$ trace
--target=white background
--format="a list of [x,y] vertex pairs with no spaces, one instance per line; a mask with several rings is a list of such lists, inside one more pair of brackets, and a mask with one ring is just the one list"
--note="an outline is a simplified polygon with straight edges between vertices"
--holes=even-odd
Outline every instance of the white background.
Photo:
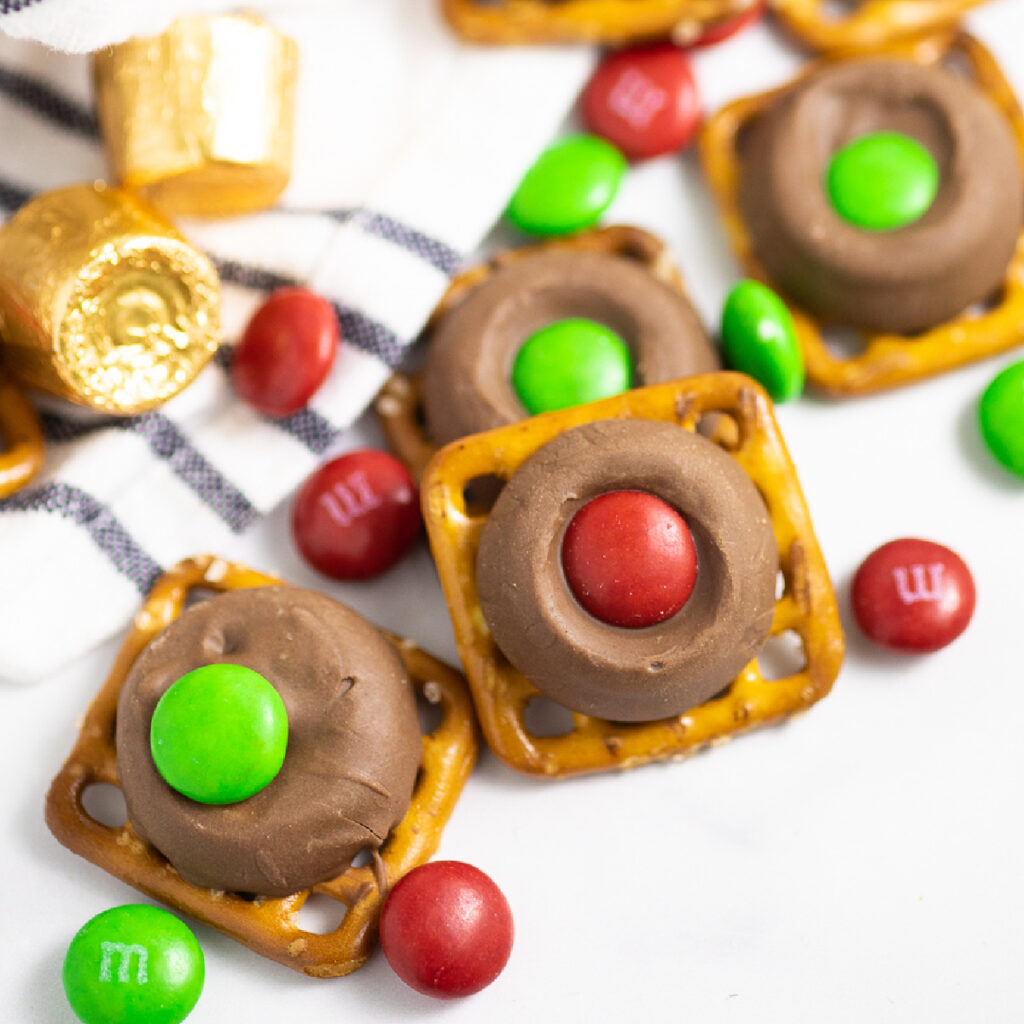
[[[1024,925],[1022,804],[1024,688],[1019,669],[1022,483],[993,464],[975,427],[977,399],[990,378],[1013,357],[1003,357],[892,394],[843,402],[804,399],[778,411],[840,597],[848,643],[847,659],[832,695],[804,716],[681,763],[559,784],[521,778],[484,753],[444,836],[439,856],[467,860],[491,874],[506,892],[516,917],[517,941],[507,970],[489,990],[460,1003],[436,1003],[403,987],[380,956],[348,979],[315,981],[268,962],[203,926],[195,929],[207,956],[207,987],[190,1021],[265,1024],[295,1021],[595,1022],[617,1020],[720,1022],[1007,1022],[1024,1020]],[[0,918],[0,1017],[15,1024],[72,1024],[59,981],[66,943],[90,916],[139,895],[57,845],[41,820],[45,788],[75,739],[75,722],[105,675],[115,644],[33,688],[0,690],[0,850],[4,900]],[[918,535],[953,546],[973,568],[979,595],[975,621],[952,647],[924,658],[883,654],[861,640],[847,613],[849,580],[863,556],[890,538]],[[738,271],[727,251],[692,154],[634,168],[607,220],[639,223],[669,239],[709,326]],[[225,555],[337,596],[445,658],[455,657],[450,627],[425,545],[387,577],[367,585],[336,585],[307,571],[290,546],[285,506]],[[707,107],[784,79],[798,59],[763,25],[695,61]],[[1024,94],[1024,2],[996,0],[970,18]],[[373,425],[365,421],[346,446],[378,441]]]

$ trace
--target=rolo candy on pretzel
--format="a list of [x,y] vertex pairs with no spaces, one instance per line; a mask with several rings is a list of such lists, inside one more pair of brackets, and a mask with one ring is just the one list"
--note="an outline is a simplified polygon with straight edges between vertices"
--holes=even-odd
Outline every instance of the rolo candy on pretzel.
[[41,469],[44,457],[44,442],[38,419],[32,406],[17,384],[0,366],[0,499],[10,496],[29,482]]
[[848,51],[873,48],[895,40],[955,24],[964,13],[985,0],[864,0],[848,13],[838,16],[828,10],[828,0],[773,0],[773,9],[779,19],[796,37],[809,46],[821,51],[840,50]]
[[[407,812],[376,853],[374,865],[352,866],[340,875],[281,898],[250,898],[238,893],[202,888],[187,882],[158,851],[139,838],[130,820],[118,828],[103,824],[90,815],[82,798],[93,784],[120,785],[115,741],[118,697],[133,665],[154,638],[179,617],[193,591],[210,590],[220,593],[256,587],[282,586],[280,580],[209,555],[184,561],[160,577],[139,613],[106,681],[87,712],[73,750],[52,783],[46,799],[46,820],[52,832],[65,846],[143,892],[214,927],[266,957],[313,977],[337,977],[351,972],[368,960],[375,938],[380,905],[392,885],[435,853],[440,835],[474,763],[477,746],[476,728],[470,698],[461,675],[402,638],[390,636],[418,693],[440,711],[440,723],[422,738],[422,759]],[[329,897],[348,908],[339,926],[327,935],[305,931],[298,914],[313,893]]]
[[[485,735],[494,752],[510,766],[525,773],[552,778],[635,766],[650,761],[683,757],[755,727],[782,719],[815,703],[829,692],[841,664],[844,647],[835,596],[794,471],[765,392],[752,379],[737,373],[714,373],[631,391],[602,401],[547,414],[458,441],[439,451],[424,473],[421,495],[430,542],[452,617],[458,647]],[[496,476],[507,481],[538,451],[575,428],[611,421],[648,421],[695,433],[706,417],[728,418],[735,426],[734,440],[717,442],[760,492],[778,553],[779,577],[769,626],[770,646],[800,641],[804,664],[778,679],[754,657],[717,694],[684,712],[654,721],[616,721],[573,710],[571,728],[562,735],[540,735],[530,729],[530,703],[541,695],[537,687],[510,662],[494,637],[483,610],[476,566],[488,514],[467,508],[465,490],[478,477]],[[550,537],[546,526],[536,543],[557,551],[558,524]],[[515,556],[526,561],[532,553],[516,548]],[[538,647],[548,643],[538,628]]]
[[[896,232],[862,232],[862,244],[847,225],[840,225],[845,239],[882,253],[890,246],[895,279],[915,281],[904,248],[927,231],[927,267],[937,266],[935,245],[969,235],[973,248],[959,254],[944,270],[944,281],[933,294],[936,301],[949,304],[955,292],[994,264],[993,301],[967,299],[944,323],[924,320],[910,329],[863,328],[863,349],[849,355],[829,347],[825,331],[831,326],[847,326],[840,317],[815,316],[774,280],[757,248],[748,208],[744,210],[744,183],[765,182],[767,172],[745,175],[743,153],[771,110],[793,111],[794,105],[782,106],[796,91],[815,85],[824,75],[851,70],[873,59],[893,60],[923,70],[941,67],[975,85],[973,104],[988,104],[985,123],[998,126],[1005,139],[1000,163],[974,144],[954,162],[958,168],[966,163],[994,181],[1004,167],[1024,159],[1024,116],[1011,88],[989,51],[970,35],[951,30],[850,54],[823,57],[787,86],[732,102],[708,120],[701,139],[701,158],[733,249],[748,275],[777,288],[791,309],[809,380],[817,389],[836,395],[855,395],[903,385],[1008,350],[1024,338],[1024,231],[989,188],[970,188],[961,181],[946,188],[941,177],[934,216]],[[900,317],[921,317],[923,284],[910,300],[868,285],[867,277],[853,299],[845,300],[865,316],[871,302],[861,300],[874,294],[874,307]],[[964,202],[982,200],[989,204],[984,221],[960,208]],[[822,206],[828,202],[817,178],[819,195],[800,189],[801,203]],[[830,233],[820,229],[805,243],[808,249],[829,245]],[[825,287],[819,281],[809,299],[831,301],[833,279]],[[940,220],[954,210],[959,232],[941,230]],[[1021,184],[1010,182],[1008,199],[1019,203]],[[800,216],[787,220],[804,224],[811,233],[812,218]],[[1002,253],[1006,244],[1006,263],[993,264],[992,253]],[[957,132],[964,131],[965,118],[958,114]],[[804,272],[808,287],[817,280]],[[835,252],[851,251],[836,243]]]
[[[595,306],[594,318],[616,326],[634,356],[636,384],[655,383],[717,368],[718,359],[690,302],[681,275],[662,240],[643,229],[616,224],[501,252],[456,276],[433,312],[423,334],[428,346],[442,338],[443,354],[430,350],[427,372],[413,377],[395,373],[386,383],[374,407],[390,447],[418,480],[439,444],[528,416],[514,392],[511,380],[494,378],[489,369],[512,362],[516,349],[532,331],[559,317],[587,316],[588,307]],[[543,295],[543,301],[517,304],[523,315],[503,316],[513,280],[517,289]],[[445,437],[430,436],[426,423],[431,419],[423,391],[435,381],[433,408],[443,414]],[[461,318],[457,341],[453,318]],[[470,365],[455,365],[473,353]]]
[[442,0],[442,8],[449,22],[460,35],[475,42],[506,44],[581,41],[616,46],[658,39],[670,39],[680,45],[692,43],[708,28],[747,12],[759,0],[498,0],[494,2],[479,0]]

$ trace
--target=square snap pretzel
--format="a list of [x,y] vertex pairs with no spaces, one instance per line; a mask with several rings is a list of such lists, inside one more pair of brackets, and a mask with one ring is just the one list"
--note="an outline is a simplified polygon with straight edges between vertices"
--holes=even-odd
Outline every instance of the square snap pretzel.
[[0,367],[0,499],[10,496],[28,483],[41,470],[44,460],[44,442],[38,418],[33,407],[14,380]]
[[876,47],[895,40],[955,24],[969,10],[985,0],[866,0],[849,13],[838,17],[828,11],[827,0],[773,0],[773,10],[785,27],[799,40],[817,50],[858,50]]
[[[980,312],[966,311],[952,320],[912,338],[893,334],[866,334],[864,351],[847,359],[833,354],[825,340],[823,326],[786,297],[803,353],[808,379],[821,391],[840,396],[856,395],[903,385],[1006,351],[1024,340],[1024,231],[1020,231],[1016,251],[1007,268],[1001,292],[994,307]],[[821,58],[791,84],[732,102],[708,120],[700,141],[701,160],[733,250],[747,274],[770,285],[771,279],[754,252],[753,241],[739,205],[740,161],[739,148],[745,129],[780,97],[822,67],[845,58],[838,54]],[[870,55],[902,57],[926,66],[945,61],[961,63],[1009,122],[1024,160],[1024,115],[1010,85],[989,50],[967,33],[950,31],[908,41],[896,42],[858,53],[858,58]]]
[[[794,470],[764,389],[742,374],[722,372],[635,390],[592,404],[554,412],[454,442],[438,452],[424,473],[421,495],[429,538],[453,621],[456,640],[486,739],[499,758],[524,773],[553,778],[635,766],[646,762],[683,757],[761,725],[777,721],[811,706],[829,692],[842,662],[844,646],[835,595]],[[526,724],[527,708],[539,691],[508,662],[493,640],[481,610],[474,566],[486,515],[467,511],[464,488],[477,477],[492,475],[508,480],[529,456],[566,429],[596,420],[618,418],[662,420],[692,431],[708,416],[727,417],[736,423],[735,440],[721,445],[740,463],[764,497],[778,546],[783,587],[776,603],[771,636],[795,632],[803,643],[805,667],[782,679],[767,680],[755,660],[751,661],[721,695],[676,717],[649,723],[621,724],[573,712],[573,729],[562,736],[535,736]]]
[[[387,634],[396,647],[418,692],[441,711],[441,723],[423,738],[423,761],[407,813],[380,848],[377,870],[370,866],[351,867],[339,876],[287,897],[249,900],[237,894],[203,889],[186,882],[157,851],[139,839],[129,822],[118,828],[99,823],[84,809],[83,794],[94,783],[118,785],[115,740],[118,694],[135,660],[150,641],[181,613],[192,590],[222,591],[280,584],[278,579],[208,555],[184,561],[159,578],[139,613],[106,681],[87,712],[74,748],[50,787],[46,800],[46,823],[64,846],[139,890],[223,932],[258,953],[312,977],[340,977],[363,965],[372,951],[382,897],[380,882],[389,888],[413,868],[430,859],[475,760],[478,738],[470,697],[461,675],[402,638]],[[325,895],[348,908],[338,928],[327,935],[301,930],[297,914],[312,892]]]
[[657,39],[670,39],[678,45],[690,44],[709,26],[745,13],[757,0],[501,0],[486,3],[479,0],[442,0],[442,9],[449,22],[460,35],[472,41],[504,44],[581,41],[616,46]]
[[[688,294],[681,274],[664,242],[653,234],[641,228],[627,225],[612,225],[499,252],[482,263],[472,266],[454,277],[429,319],[423,333],[428,345],[431,333],[439,321],[498,270],[512,263],[552,250],[591,252],[617,256],[640,263],[655,278],[688,299]],[[395,372],[386,383],[374,403],[375,412],[389,446],[417,480],[421,479],[424,469],[438,448],[426,435],[423,425],[420,376]]]

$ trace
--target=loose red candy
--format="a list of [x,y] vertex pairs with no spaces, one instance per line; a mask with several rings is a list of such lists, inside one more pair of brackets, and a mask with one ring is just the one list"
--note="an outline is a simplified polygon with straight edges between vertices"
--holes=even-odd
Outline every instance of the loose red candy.
[[313,567],[331,577],[345,580],[369,578],[387,570],[407,552],[418,536],[421,522],[416,484],[404,466],[386,452],[367,449],[348,453],[322,466],[303,485],[293,506],[292,533],[298,550]]
[[436,861],[418,867],[401,879],[384,902],[380,918],[381,947],[394,972],[408,985],[422,994],[448,999],[470,995],[489,985],[500,973],[510,957],[514,931],[511,911],[503,894],[490,877],[469,864],[453,861]]
[[566,531],[562,548],[563,568],[569,587],[580,604],[597,619],[611,625],[635,628],[651,626],[672,616],[681,609],[691,595],[697,577],[697,555],[690,529],[677,511],[657,496],[641,491],[616,491],[597,496],[577,511]]
[[857,571],[852,584],[852,600],[854,616],[865,635],[879,645],[900,651],[930,652],[948,645],[965,630],[972,616],[976,598],[974,582],[968,567],[955,552],[937,543],[918,539],[899,539],[887,543],[870,554]]
[[692,45],[695,48],[706,48],[729,39],[761,18],[767,6],[766,0],[758,0],[750,9],[739,15],[724,20],[707,28]]
[[323,382],[331,368],[339,341],[339,329],[334,309],[327,300],[305,289],[295,287],[276,290],[253,315],[235,351],[232,363],[232,377],[236,391],[248,403],[265,415],[276,418],[288,416],[304,407]]
[[696,134],[701,121],[700,99],[689,59],[683,51],[670,44],[614,52],[603,60],[592,76],[582,96],[582,113],[589,130],[613,143],[630,159],[637,160],[675,151],[688,144]]

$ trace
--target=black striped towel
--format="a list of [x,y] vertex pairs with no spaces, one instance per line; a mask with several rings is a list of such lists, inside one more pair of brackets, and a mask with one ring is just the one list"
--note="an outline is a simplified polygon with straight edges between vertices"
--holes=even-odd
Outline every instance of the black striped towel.
[[[330,0],[330,4],[277,3],[280,27],[299,41],[302,57],[295,175],[279,210],[222,222],[182,222],[183,232],[212,255],[222,275],[225,338],[230,343],[266,291],[290,282],[306,283],[335,303],[345,338],[334,371],[307,409],[281,422],[264,420],[234,398],[220,358],[171,403],[140,418],[109,421],[47,410],[48,464],[42,479],[0,505],[0,679],[25,680],[43,676],[125,625],[160,568],[194,552],[231,550],[233,538],[288,495],[367,405],[420,328],[461,258],[480,243],[526,166],[556,130],[590,67],[592,55],[582,50],[479,50],[457,44],[426,0]],[[87,59],[59,54],[34,44],[0,38],[0,210],[4,218],[35,192],[107,173],[92,111]],[[96,11],[97,0],[0,0],[0,27],[51,11],[33,30],[42,39],[69,44],[70,21]],[[102,0],[103,11],[147,5]]]

